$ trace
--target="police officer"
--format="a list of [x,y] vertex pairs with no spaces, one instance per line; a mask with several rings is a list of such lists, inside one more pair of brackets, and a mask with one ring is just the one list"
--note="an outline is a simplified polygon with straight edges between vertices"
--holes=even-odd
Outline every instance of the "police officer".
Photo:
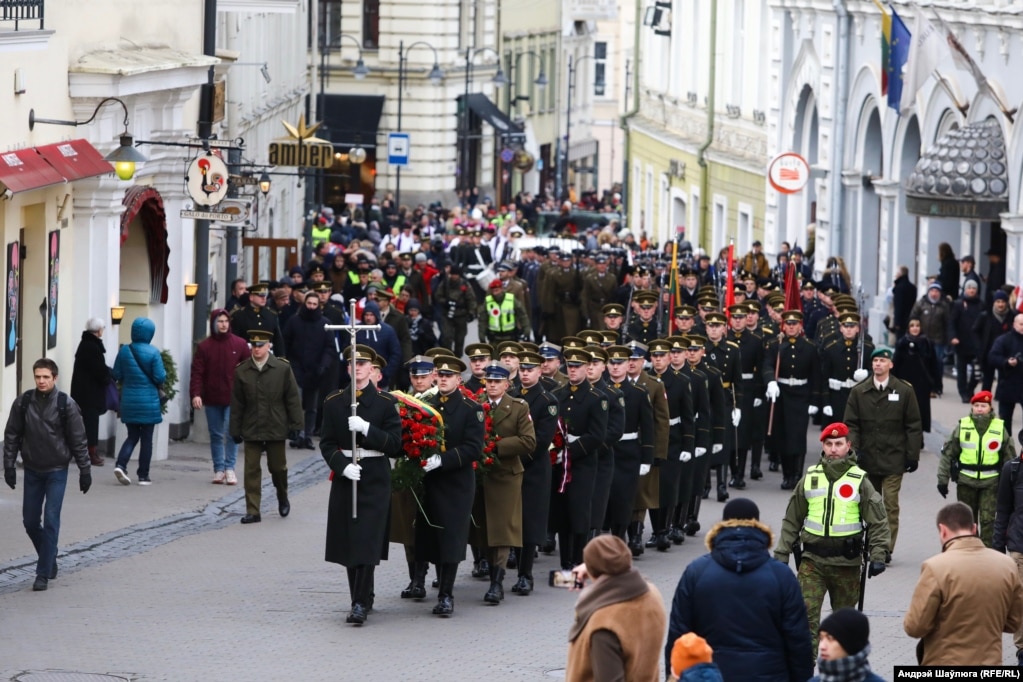
[[247,340],[249,331],[254,330],[264,330],[270,332],[271,336],[273,353],[278,358],[286,358],[285,344],[276,313],[267,306],[267,297],[269,293],[269,285],[265,282],[259,282],[248,287],[249,302],[246,307],[236,309],[231,315],[231,326],[233,334]]
[[522,596],[530,595],[534,587],[532,568],[537,547],[545,543],[548,524],[552,470],[549,448],[558,427],[559,413],[558,403],[553,394],[546,390],[541,381],[541,366],[543,359],[539,354],[529,351],[519,353],[521,386],[516,392],[516,396],[527,402],[534,429],[536,444],[533,452],[522,458],[524,470],[522,485],[522,545],[517,557],[518,580],[511,591]]
[[640,290],[633,295],[635,314],[626,331],[627,341],[636,341],[648,345],[659,335],[657,310],[658,306],[658,296],[656,292],[649,290]]
[[821,607],[826,593],[830,595],[831,607],[835,610],[845,607],[855,607],[859,598],[860,570],[865,531],[866,552],[869,557],[868,575],[872,577],[884,572],[886,552],[890,538],[885,512],[879,495],[863,470],[856,465],[846,424],[839,422],[826,426],[820,437],[823,444],[821,461],[810,467],[798,482],[790,498],[782,525],[781,536],[773,556],[787,565],[790,553],[796,555],[799,582],[804,596],[813,645],[816,649]]
[[617,287],[617,280],[608,270],[608,257],[604,254],[599,254],[594,258],[594,268],[583,277],[582,301],[583,305],[583,316],[589,327],[599,330],[603,329],[604,306],[612,301]]
[[874,345],[865,339],[860,344],[860,316],[854,312],[844,312],[839,319],[840,338],[833,338],[821,349],[820,354],[822,375],[826,378],[827,386],[823,409],[824,417],[843,417],[850,390],[854,385],[867,378],[869,373],[866,367],[874,350]]
[[[551,494],[551,519],[560,539],[560,561],[562,569],[570,569],[582,562],[582,553],[590,527],[591,507],[596,477],[598,451],[604,441],[608,417],[608,400],[595,391],[587,379],[587,367],[592,359],[591,354],[579,347],[564,350],[564,356],[568,373],[568,384],[555,390],[554,394],[567,432],[564,452],[559,454],[553,470]],[[571,480],[566,480],[566,456]]]
[[590,536],[595,537],[603,527],[614,473],[614,449],[624,431],[625,405],[621,390],[612,387],[605,379],[608,352],[599,346],[587,345],[585,349],[591,354],[591,360],[587,368],[587,378],[594,390],[604,397],[608,405],[605,437],[597,452],[597,469],[591,508]]
[[[332,480],[328,508],[326,550],[325,560],[346,566],[352,603],[346,622],[357,625],[363,624],[372,605],[374,569],[385,554],[391,496],[390,459],[400,456],[402,443],[401,422],[392,395],[377,390],[371,379],[373,350],[360,344],[355,351],[355,379],[346,389],[329,395],[324,404],[324,417],[320,447],[322,456],[335,475]],[[351,416],[352,390],[356,391],[356,416]],[[353,453],[353,436],[357,450]],[[357,505],[353,515],[353,502]]]
[[516,297],[505,291],[500,279],[495,279],[490,284],[486,295],[478,310],[479,330],[479,338],[487,340],[490,344],[495,345],[505,341],[517,341],[525,335],[529,327],[529,319],[525,309]]
[[476,483],[473,464],[481,455],[484,445],[484,411],[478,403],[464,396],[460,390],[461,374],[467,368],[460,358],[439,355],[435,359],[439,392],[428,399],[440,413],[445,423],[445,452],[429,457],[424,467],[424,499],[417,515],[415,544],[417,561],[436,563],[438,567],[439,587],[438,603],[433,610],[434,615],[447,616],[454,614],[453,589],[459,563],[464,560]]

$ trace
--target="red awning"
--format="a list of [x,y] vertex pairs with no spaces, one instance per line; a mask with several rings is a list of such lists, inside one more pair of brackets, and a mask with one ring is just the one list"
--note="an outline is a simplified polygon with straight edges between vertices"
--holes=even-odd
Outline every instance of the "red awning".
[[3,153],[0,153],[0,182],[9,190],[14,193],[23,192],[65,182],[64,177],[32,148]]
[[103,156],[85,139],[77,139],[70,141],[38,147],[36,151],[65,178],[70,181],[111,173],[115,170],[113,165],[104,160]]

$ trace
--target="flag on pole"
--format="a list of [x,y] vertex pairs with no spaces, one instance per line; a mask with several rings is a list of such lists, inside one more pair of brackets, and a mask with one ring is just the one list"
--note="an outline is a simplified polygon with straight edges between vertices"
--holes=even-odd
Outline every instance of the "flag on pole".
[[891,17],[879,0],[873,0],[881,13],[881,94],[886,95],[888,91],[888,72],[890,56],[891,28],[892,24]]
[[730,312],[728,309],[735,303],[734,282],[734,241],[731,240],[727,251],[727,272],[726,281],[725,304],[726,315],[730,322]]
[[911,34],[903,21],[895,10],[891,7],[891,36],[889,52],[887,105],[899,113],[902,99],[904,72],[908,59],[911,39]]
[[944,35],[933,23],[926,18],[923,11],[918,9],[909,49],[905,78],[902,84],[902,91],[899,109],[901,115],[907,115],[914,107],[916,95],[924,83],[937,68],[945,56],[943,47]]
[[[666,311],[667,315],[667,319],[662,326],[662,330],[668,330],[669,335],[674,318],[675,306],[681,304],[678,277],[678,262],[677,258],[678,252],[679,238],[673,241],[671,270],[669,277],[669,291],[670,297],[668,307]],[[680,232],[685,228],[680,228]]]
[[800,286],[797,274],[797,269],[795,263],[790,262],[787,267],[785,278],[785,310],[795,310],[802,311],[802,306],[800,294]]
[[979,66],[958,39],[945,21],[932,9],[932,10],[957,66],[971,74],[976,82],[979,91],[990,90],[988,82]]

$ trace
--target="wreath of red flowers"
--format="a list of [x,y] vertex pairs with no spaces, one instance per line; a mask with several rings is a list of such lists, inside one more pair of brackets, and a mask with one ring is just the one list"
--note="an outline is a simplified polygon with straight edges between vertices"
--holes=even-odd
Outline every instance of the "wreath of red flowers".
[[391,393],[399,400],[398,410],[402,425],[402,440],[403,456],[397,460],[391,477],[393,490],[399,491],[410,488],[417,490],[421,489],[424,474],[422,470],[428,458],[444,451],[444,428],[442,420],[428,405],[402,392],[395,391]]

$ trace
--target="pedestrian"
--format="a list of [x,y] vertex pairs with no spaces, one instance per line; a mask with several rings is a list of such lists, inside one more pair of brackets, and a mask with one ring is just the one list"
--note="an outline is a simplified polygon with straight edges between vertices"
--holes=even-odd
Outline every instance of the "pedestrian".
[[813,674],[810,628],[799,582],[789,569],[771,558],[770,552],[774,539],[771,529],[761,521],[758,505],[748,498],[736,498],[725,504],[722,520],[709,530],[705,540],[709,553],[690,562],[679,580],[672,603],[665,654],[666,663],[674,670],[674,642],[685,633],[694,633],[705,639],[717,654],[716,659],[724,679],[751,682],[803,682]]
[[817,663],[820,674],[811,678],[810,682],[884,682],[882,677],[871,671],[868,659],[871,649],[869,642],[869,620],[861,612],[851,608],[842,608],[836,610],[821,622],[819,631],[820,639]]
[[27,391],[16,399],[11,407],[4,434],[4,479],[10,488],[15,490],[17,477],[16,461],[20,453],[24,471],[22,516],[24,527],[37,552],[36,576],[32,590],[45,591],[48,587],[48,581],[57,577],[57,559],[61,511],[71,460],[75,461],[79,469],[79,486],[83,495],[89,491],[92,482],[86,432],[79,405],[71,398],[57,389],[58,367],[52,360],[43,357],[33,364],[34,390]]
[[419,299],[410,298],[405,305],[405,313],[408,323],[413,355],[423,355],[425,351],[437,345],[437,341],[432,322],[423,316]]
[[910,316],[917,297],[917,288],[910,279],[908,266],[899,266],[899,273],[893,283],[892,292],[893,309],[890,330],[897,339],[907,333]]
[[110,369],[105,362],[105,349],[102,338],[106,325],[101,318],[92,317],[87,322],[75,355],[70,394],[80,408],[86,432],[90,462],[92,466],[104,466],[104,457],[98,453],[98,436],[99,418],[106,410],[106,391],[112,380]]
[[978,370],[977,356],[979,351],[978,342],[973,330],[982,312],[982,303],[979,293],[979,283],[969,278],[964,285],[964,293],[952,305],[949,323],[950,344],[954,350],[957,386],[962,403],[968,403],[981,379]]
[[291,446],[311,450],[315,449],[312,440],[316,427],[317,412],[325,399],[337,386],[337,377],[335,372],[337,347],[334,332],[324,328],[328,321],[323,312],[323,307],[316,291],[305,294],[303,305],[298,314],[288,321],[283,333],[288,353],[288,362],[300,389],[304,418],[302,431]]
[[[1023,578],[1023,480],[1019,475],[1023,458],[1015,458],[1003,466],[999,479],[997,497],[997,510],[991,547],[997,552],[1008,553],[1015,563],[1022,580]],[[1016,647],[1018,663],[1023,668],[1023,623],[1014,633],[1014,643]],[[1023,438],[1020,439],[1023,446]]]
[[151,343],[156,327],[153,321],[144,317],[133,320],[131,331],[131,343],[121,347],[115,359],[112,375],[121,385],[121,405],[120,418],[127,428],[127,437],[119,452],[114,470],[115,478],[124,485],[130,485],[132,481],[127,472],[127,467],[136,445],[141,441],[137,472],[138,484],[144,486],[151,485],[150,470],[155,425],[162,422],[162,409],[160,391],[166,379],[166,372],[160,352]]
[[284,519],[290,512],[290,503],[287,493],[287,464],[284,440],[289,437],[294,440],[302,427],[303,417],[299,389],[292,371],[287,361],[271,355],[273,332],[261,328],[249,331],[250,357],[237,367],[232,392],[230,416],[230,435],[236,444],[244,443],[245,468],[244,483],[246,502],[246,513],[241,520],[242,524],[260,523],[261,519],[260,511],[262,476],[260,457],[264,451],[267,456],[267,466],[277,493],[279,514]]
[[956,296],[959,290],[960,265],[952,249],[951,245],[946,242],[943,242],[938,245],[938,252],[939,266],[937,278],[937,283],[940,285],[942,293],[950,299]]
[[669,682],[722,682],[723,678],[719,667],[713,663],[713,650],[702,637],[691,632],[683,635],[675,640],[671,653]]
[[666,619],[662,598],[657,588],[632,567],[632,557],[626,543],[616,536],[603,535],[591,540],[583,551],[584,563],[572,571],[580,583],[593,582],[583,588],[575,608],[575,620],[569,632],[569,649],[565,678],[571,682],[582,682],[592,680],[628,680],[632,682],[656,682],[660,680],[659,649],[665,631]]
[[962,502],[956,502],[939,509],[936,521],[943,552],[923,562],[920,576],[904,619],[904,630],[909,637],[919,638],[917,656],[919,665],[1002,665],[1002,633],[1015,633],[1023,623],[1023,587],[1015,563],[1011,558],[985,547],[978,537],[972,510]]
[[943,392],[942,380],[944,369],[944,358],[948,342],[948,326],[950,314],[949,301],[942,296],[942,285],[934,281],[928,285],[926,294],[914,305],[910,313],[910,318],[919,320],[921,324],[921,332],[932,344],[934,351],[934,364],[933,373],[937,381],[935,393],[940,397]]
[[860,579],[861,561],[868,559],[868,576],[873,577],[885,572],[885,560],[890,538],[884,507],[877,492],[864,471],[855,462],[849,429],[845,423],[837,422],[825,427],[821,434],[822,454],[820,461],[809,468],[797,484],[788,503],[780,539],[774,551],[775,558],[787,565],[790,554],[795,554],[799,581],[805,602],[810,632],[813,639],[811,650],[816,650],[821,608],[826,593],[833,609],[855,606],[860,598]]
[[211,454],[214,471],[213,484],[237,485],[235,469],[237,445],[229,435],[231,397],[236,366],[251,355],[246,341],[232,333],[228,311],[223,308],[212,311],[210,336],[198,344],[192,361],[190,384],[191,405],[194,410],[204,410],[209,431]]
[[922,334],[920,320],[912,319],[908,321],[907,332],[897,341],[893,355],[893,364],[892,375],[912,385],[914,390],[921,416],[921,430],[926,433],[931,432],[931,399],[936,397],[941,383],[936,371],[937,366],[934,357],[934,349],[930,341]]
[[874,488],[882,497],[888,521],[890,540],[886,562],[890,562],[897,538],[899,525],[899,496],[903,475],[917,470],[923,445],[920,414],[913,387],[892,375],[892,350],[880,347],[871,354],[872,377],[856,385],[850,392],[844,419],[852,445],[857,451],[860,465],[867,473]]
[[982,312],[974,326],[973,332],[978,344],[978,359],[982,372],[982,390],[988,391],[992,390],[996,369],[990,362],[989,355],[996,338],[1012,330],[1012,321],[1013,315],[1009,308],[1008,295],[1003,291],[994,291],[992,298],[991,308]]
[[[380,325],[380,330],[360,330],[356,332],[356,342],[368,346],[385,361],[382,381],[378,387],[385,389],[392,384],[395,375],[402,366],[402,351],[400,342],[393,328],[382,320],[380,309],[376,302],[368,299],[362,311],[362,325]],[[350,336],[345,345],[351,345]]]
[[[377,389],[370,380],[373,356],[372,349],[359,345],[355,353],[355,380],[347,387],[326,397],[320,447],[322,455],[333,473],[328,508],[325,560],[346,566],[352,604],[346,622],[357,625],[364,623],[373,604],[374,571],[380,560],[387,558],[388,515],[391,499],[390,459],[396,458],[402,453],[402,428],[394,397]],[[356,391],[356,416],[351,414],[352,390]]]
[[1005,421],[1007,433],[1013,433],[1013,414],[1017,404],[1023,404],[1023,312],[1015,312],[1012,323],[1012,330],[997,338],[993,344],[988,357],[990,365],[998,371],[999,380],[994,394],[998,404],[998,416]]
[[971,415],[961,418],[942,448],[938,471],[938,493],[947,498],[949,477],[955,479],[957,500],[969,506],[980,524],[980,536],[985,545],[991,547],[997,504],[997,495],[999,475],[1004,465],[1016,457],[1011,437],[1006,431],[1003,420],[992,415],[992,394],[982,390],[971,398]]

